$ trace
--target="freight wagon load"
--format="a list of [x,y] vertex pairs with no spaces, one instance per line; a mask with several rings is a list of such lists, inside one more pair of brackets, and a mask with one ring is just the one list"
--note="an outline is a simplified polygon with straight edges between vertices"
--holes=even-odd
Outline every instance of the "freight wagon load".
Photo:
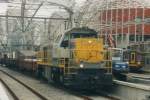
[[22,70],[35,71],[36,69],[36,57],[35,59],[36,55],[36,52],[35,51],[27,50],[20,50],[22,51],[17,51],[17,66],[20,67],[18,68]]
[[16,52],[14,51],[10,52],[1,53],[0,63],[3,65],[4,65],[8,67],[12,67],[12,68],[16,66]]

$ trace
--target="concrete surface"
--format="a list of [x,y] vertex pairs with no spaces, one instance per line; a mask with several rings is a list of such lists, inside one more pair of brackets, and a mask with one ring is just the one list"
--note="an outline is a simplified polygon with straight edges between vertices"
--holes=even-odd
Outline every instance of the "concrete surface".
[[6,90],[0,81],[0,100],[11,100]]
[[119,96],[121,99],[122,100],[150,100],[150,86],[147,86],[138,84],[125,82],[116,80],[114,80],[114,84],[115,84],[113,91],[113,95]]

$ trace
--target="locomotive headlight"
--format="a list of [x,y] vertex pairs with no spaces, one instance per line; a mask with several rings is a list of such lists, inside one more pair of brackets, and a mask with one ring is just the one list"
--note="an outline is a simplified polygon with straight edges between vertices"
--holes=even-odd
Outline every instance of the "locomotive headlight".
[[116,69],[117,68],[121,67],[119,65],[115,65]]
[[90,40],[87,42],[92,43],[92,41]]
[[80,68],[83,68],[84,66],[84,64],[80,64]]
[[141,64],[141,62],[137,62],[137,64]]
[[126,66],[122,66],[122,68],[126,68]]

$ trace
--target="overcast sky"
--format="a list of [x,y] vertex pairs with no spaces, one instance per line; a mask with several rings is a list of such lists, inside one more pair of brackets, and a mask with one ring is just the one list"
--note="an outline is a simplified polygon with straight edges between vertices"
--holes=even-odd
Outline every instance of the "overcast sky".
[[80,4],[84,2],[85,1],[87,0],[76,0],[77,3]]
[[2,14],[6,12],[7,8],[7,4],[5,3],[0,3],[0,14]]
[[[5,13],[7,9],[7,4],[5,3],[0,3],[0,14],[5,14]],[[82,5],[84,1],[87,1],[85,0],[76,0],[77,4],[78,5]],[[0,1],[1,1],[2,0],[0,0]]]
[[[0,14],[5,14],[6,10],[7,10],[7,4],[4,3],[0,3]],[[76,0],[77,3],[77,5],[82,5],[86,0]],[[143,0],[143,1],[146,1],[146,4],[150,5],[150,0]],[[5,0],[2,0],[2,1],[5,1]],[[1,0],[0,0],[1,1]],[[138,1],[138,0],[137,0]]]

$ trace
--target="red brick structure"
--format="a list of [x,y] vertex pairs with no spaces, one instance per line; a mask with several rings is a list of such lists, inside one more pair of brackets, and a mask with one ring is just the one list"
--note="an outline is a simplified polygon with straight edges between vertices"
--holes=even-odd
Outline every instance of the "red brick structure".
[[[122,9],[118,9],[104,10],[100,15],[99,19],[100,18],[102,24],[107,26],[112,24],[112,28],[106,28],[100,31],[103,33],[107,32],[106,31],[113,34],[119,33],[117,34],[125,34],[129,33],[130,35],[134,35],[136,33],[138,35],[142,34],[146,35],[150,35],[150,8],[126,8]],[[145,23],[146,22],[148,23]]]

